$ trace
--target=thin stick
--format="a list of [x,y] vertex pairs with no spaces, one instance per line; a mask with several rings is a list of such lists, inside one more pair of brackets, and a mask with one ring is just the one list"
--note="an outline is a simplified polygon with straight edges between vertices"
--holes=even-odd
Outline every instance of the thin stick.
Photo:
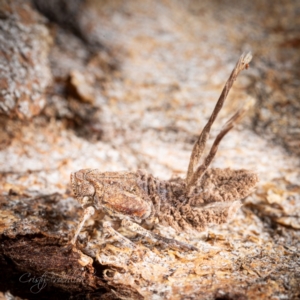
[[206,143],[208,139],[211,128],[216,118],[224,103],[231,88],[239,73],[243,70],[248,68],[248,65],[252,58],[251,53],[246,54],[242,54],[237,63],[225,85],[220,96],[216,105],[207,123],[201,133],[198,139],[193,148],[188,168],[186,181],[187,185],[190,185],[194,172],[195,167],[199,164],[200,159],[204,151]]

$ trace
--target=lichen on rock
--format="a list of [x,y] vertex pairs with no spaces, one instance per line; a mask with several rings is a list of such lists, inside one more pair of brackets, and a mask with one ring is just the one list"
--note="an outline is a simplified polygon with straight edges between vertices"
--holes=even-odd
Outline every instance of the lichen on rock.
[[45,20],[35,11],[31,8],[29,3],[25,1],[10,1],[1,1],[0,8],[0,87],[0,112],[10,116],[16,116],[23,119],[27,119],[40,113],[46,103],[45,96],[45,90],[51,81],[51,75],[48,63],[48,53],[51,40],[48,29],[45,25]]

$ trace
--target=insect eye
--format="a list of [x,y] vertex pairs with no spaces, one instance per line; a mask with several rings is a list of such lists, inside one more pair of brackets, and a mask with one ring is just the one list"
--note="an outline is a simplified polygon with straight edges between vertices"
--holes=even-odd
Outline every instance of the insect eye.
[[93,196],[95,193],[95,189],[92,184],[87,183],[83,183],[85,184],[82,184],[80,189],[81,190],[80,193],[82,196]]
[[82,171],[84,170],[80,170],[80,171],[74,173],[74,176],[77,178],[75,179],[84,180],[84,173]]

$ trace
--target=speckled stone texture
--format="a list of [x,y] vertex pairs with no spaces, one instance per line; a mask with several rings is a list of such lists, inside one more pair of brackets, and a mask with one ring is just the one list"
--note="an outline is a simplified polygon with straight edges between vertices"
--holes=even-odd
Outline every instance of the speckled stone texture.
[[[300,234],[299,97],[299,1],[216,1],[123,1],[119,0],[105,1],[88,0],[82,8],[80,19],[85,25],[85,34],[92,33],[92,39],[105,47],[91,50],[89,43],[56,24],[49,23],[46,28],[42,17],[25,3],[2,1],[7,7],[16,6],[15,11],[3,16],[1,12],[0,24],[12,24],[0,33],[9,34],[9,28],[15,28],[16,38],[10,37],[0,45],[0,58],[2,67],[3,47],[12,43],[14,49],[4,62],[9,71],[0,73],[2,91],[8,91],[10,102],[1,101],[3,115],[0,116],[0,159],[1,163],[0,186],[0,256],[1,272],[0,288],[6,298],[16,295],[24,299],[56,299],[73,291],[74,298],[107,299],[299,299],[300,268],[299,261]],[[243,201],[243,206],[229,223],[211,227],[203,232],[184,232],[178,235],[172,228],[158,225],[153,231],[163,236],[189,242],[201,251],[189,253],[170,249],[146,240],[134,241],[138,246],[137,250],[119,247],[118,243],[99,243],[103,238],[97,217],[90,219],[82,233],[76,248],[70,249],[67,242],[71,239],[82,212],[71,191],[70,173],[87,168],[96,168],[102,171],[135,171],[140,168],[163,180],[186,176],[190,155],[193,145],[211,113],[223,87],[240,54],[250,50],[254,55],[249,68],[237,79],[226,103],[215,123],[209,141],[210,145],[230,116],[250,98],[257,103],[239,125],[226,136],[220,145],[212,167],[250,170],[258,174],[260,180],[254,193]],[[57,262],[63,262],[61,251],[68,253],[74,271],[80,264],[77,258],[82,257],[81,263],[87,263],[81,271],[87,280],[80,288],[82,293],[75,292],[76,285],[57,286],[50,281],[48,287],[35,296],[30,291],[31,285],[20,284],[19,277],[28,269],[33,274],[43,274],[42,256],[23,250],[41,247],[47,243],[44,261],[53,261],[53,255],[57,255]],[[18,55],[32,42],[32,61]],[[14,60],[25,64],[25,74],[11,67]],[[57,277],[70,274],[72,268],[54,270]],[[18,101],[37,108],[18,110]],[[30,27],[23,25],[29,10]],[[19,90],[24,100],[18,100],[14,93]],[[54,41],[48,51],[48,36]],[[9,78],[15,79],[11,85],[4,85]],[[29,122],[18,118],[33,117]],[[16,253],[13,249],[21,249],[23,253]]]
[[52,77],[50,71],[48,60],[49,47],[51,40],[48,29],[45,25],[45,20],[37,13],[32,9],[27,1],[15,1],[5,0],[0,2],[0,90],[0,112],[12,117],[17,117],[23,119],[28,119],[35,115],[39,114],[46,104],[45,93],[46,87],[50,84]]

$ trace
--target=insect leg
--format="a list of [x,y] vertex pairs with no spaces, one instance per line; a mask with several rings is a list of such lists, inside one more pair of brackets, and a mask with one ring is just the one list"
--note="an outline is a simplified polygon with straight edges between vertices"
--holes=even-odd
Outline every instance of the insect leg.
[[224,137],[236,124],[245,114],[248,109],[252,104],[253,103],[249,102],[241,109],[236,112],[233,116],[225,125],[214,141],[209,153],[204,160],[204,161],[196,170],[193,174],[188,184],[187,189],[189,191],[191,187],[195,186],[198,180],[199,181],[200,180],[211,163],[217,152],[218,147],[221,141]]
[[209,136],[210,130],[215,120],[223,105],[232,86],[238,75],[242,70],[247,69],[249,65],[248,65],[252,58],[251,52],[247,54],[241,56],[238,61],[230,76],[225,85],[215,107],[207,123],[203,129],[200,135],[193,148],[191,156],[187,173],[186,182],[189,186],[194,173],[194,170],[198,164],[203,153],[205,148],[205,146]]
[[82,220],[77,227],[75,234],[72,240],[71,239],[71,244],[75,245],[77,239],[86,221],[95,213],[95,209],[91,206],[89,207],[87,207],[84,211],[83,218]]
[[[133,243],[128,239],[118,232],[111,226],[110,222],[104,222],[103,225],[103,229],[104,233],[108,233],[110,235],[111,239],[118,241],[121,245],[132,249],[136,248],[136,245]],[[108,239],[107,241],[109,241]]]
[[198,251],[199,250],[195,247],[186,243],[180,242],[174,239],[171,239],[163,237],[150,231],[131,221],[127,219],[123,219],[121,225],[127,229],[128,229],[133,232],[135,232],[139,234],[152,240],[156,240],[161,241],[176,249],[185,250],[194,250]]

